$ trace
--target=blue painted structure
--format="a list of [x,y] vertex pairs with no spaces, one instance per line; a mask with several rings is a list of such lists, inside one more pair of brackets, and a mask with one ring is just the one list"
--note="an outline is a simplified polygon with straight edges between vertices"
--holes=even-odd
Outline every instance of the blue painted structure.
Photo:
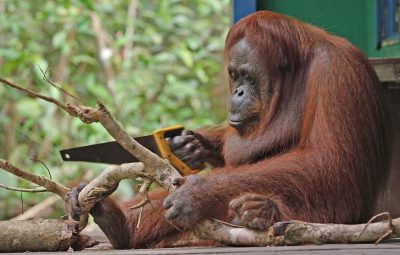
[[269,10],[288,15],[326,30],[333,34],[346,38],[357,47],[370,57],[400,57],[400,0],[232,0],[233,23],[246,16],[258,10]]
[[232,11],[233,23],[235,23],[242,18],[256,11],[257,11],[257,0],[233,0],[232,5]]

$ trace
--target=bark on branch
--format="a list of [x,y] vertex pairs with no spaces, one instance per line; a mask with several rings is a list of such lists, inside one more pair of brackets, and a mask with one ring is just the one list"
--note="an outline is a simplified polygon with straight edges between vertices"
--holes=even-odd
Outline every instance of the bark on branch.
[[48,191],[58,195],[63,198],[69,189],[60,184],[53,181],[43,176],[39,176],[32,174],[17,167],[12,165],[11,163],[5,160],[1,159],[0,160],[0,168],[1,168],[14,175],[18,177],[22,178],[38,185],[47,189]]
[[85,187],[79,194],[79,198],[81,213],[80,217],[79,228],[82,229],[86,226],[88,217],[90,211],[96,203],[105,197],[109,195],[117,188],[120,181],[124,179],[131,179],[139,177],[144,177],[148,176],[144,172],[144,166],[141,162],[135,163],[124,164],[120,166],[111,166],[107,168],[96,178],[85,186]]
[[207,239],[215,240],[228,245],[239,246],[279,246],[290,245],[313,244],[342,243],[368,243],[375,242],[383,237],[394,238],[400,236],[400,218],[395,218],[392,222],[388,221],[383,221],[374,223],[350,225],[342,224],[320,224],[297,221],[279,222],[275,224],[265,231],[257,231],[245,228],[235,228],[227,226],[220,222],[203,221],[195,230],[196,234],[201,237]]
[[86,247],[90,247],[97,244],[97,242],[84,235],[79,235],[78,227],[78,223],[74,221],[58,220],[53,220],[36,219],[23,221],[18,220],[4,221],[0,221],[0,252],[14,252],[37,251],[67,251],[72,246],[76,250],[81,250]]

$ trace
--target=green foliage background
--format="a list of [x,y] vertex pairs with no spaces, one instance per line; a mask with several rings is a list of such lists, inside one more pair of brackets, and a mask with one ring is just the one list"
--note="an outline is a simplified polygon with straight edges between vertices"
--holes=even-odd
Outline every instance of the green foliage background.
[[[71,100],[44,81],[40,68],[48,71],[48,78],[89,105],[95,105],[97,98],[105,103],[127,131],[133,135],[146,134],[157,128],[175,124],[183,124],[188,128],[217,124],[223,120],[225,113],[224,77],[222,73],[223,59],[222,49],[230,20],[229,0],[216,1],[212,0],[141,0],[121,1],[60,0],[56,1],[38,0],[33,1],[15,0],[0,1],[0,76],[11,80],[20,85],[65,102]],[[58,151],[63,148],[111,140],[110,136],[97,124],[87,125],[71,118],[49,103],[28,97],[0,84],[0,158],[8,159],[16,165],[35,173],[47,175],[47,171],[41,163],[33,162],[29,158],[41,159],[50,169],[54,179],[66,185],[72,185],[71,180],[80,180],[85,172],[94,171],[94,176],[106,166],[102,165],[71,163],[62,163]],[[0,220],[21,213],[20,193],[0,189]],[[0,184],[19,187],[31,187],[29,184],[0,171]],[[24,208],[44,200],[47,194],[23,194]],[[124,183],[118,190],[127,197],[132,195],[132,185]],[[55,216],[60,216],[62,210],[58,210]]]

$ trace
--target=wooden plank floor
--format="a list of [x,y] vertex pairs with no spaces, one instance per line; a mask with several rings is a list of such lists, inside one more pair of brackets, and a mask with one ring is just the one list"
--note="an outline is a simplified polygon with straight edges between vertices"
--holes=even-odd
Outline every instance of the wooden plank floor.
[[158,255],[183,254],[216,254],[221,255],[226,254],[241,255],[247,254],[256,255],[265,254],[270,255],[275,254],[290,255],[288,254],[301,255],[311,254],[320,255],[343,254],[356,255],[385,255],[400,254],[400,241],[397,242],[383,243],[376,246],[372,244],[337,244],[298,246],[272,247],[220,247],[216,248],[212,247],[179,248],[159,249],[148,249],[126,250],[100,250],[96,249],[92,250],[89,249],[83,252],[74,252],[74,254],[101,254],[105,255],[112,254],[141,254]]
[[232,254],[236,255],[249,254],[255,255],[264,254],[281,254],[285,255],[292,254],[298,255],[313,254],[327,255],[334,254],[348,254],[352,255],[355,254],[362,255],[360,254],[383,255],[400,254],[400,242],[396,243],[386,243],[376,246],[372,244],[334,244],[315,246],[317,245],[301,246],[271,247],[224,247],[212,248],[208,247],[202,248],[181,248],[161,249],[117,250],[105,250],[101,251],[97,250],[74,253],[75,254],[88,254],[92,253],[99,254],[154,254],[160,255],[179,254]]
[[220,255],[227,254],[240,255],[249,254],[254,255],[266,254],[268,255],[277,254],[290,255],[288,254],[301,255],[311,254],[322,255],[341,254],[360,255],[385,255],[400,254],[400,239],[393,239],[389,241],[386,241],[376,246],[373,244],[337,244],[315,245],[290,246],[278,247],[196,247],[152,249],[113,250],[103,232],[99,229],[97,225],[93,224],[82,232],[86,233],[101,242],[100,245],[82,252],[75,252],[72,254],[100,254],[104,255],[115,254],[119,255],[130,254],[137,255],[147,254],[151,255],[190,254],[215,254]]
[[[263,254],[270,255],[276,254],[289,255],[334,255],[385,255],[400,254],[400,241],[393,243],[383,243],[376,246],[372,244],[335,244],[299,246],[271,247],[220,247],[216,248],[212,247],[179,248],[157,249],[118,250],[108,249],[90,249],[80,252],[67,252],[67,254],[80,255],[96,254],[107,255],[115,254],[120,255],[130,254],[131,255],[142,255],[147,254],[152,255],[191,254],[211,254],[222,255],[226,254],[241,255],[259,255]],[[59,255],[64,253],[30,252],[29,255],[44,254],[55,254]],[[16,253],[9,253],[10,255]]]
[[[386,241],[376,246],[373,244],[337,244],[315,245],[290,246],[278,247],[194,247],[176,248],[154,249],[143,249],[117,250],[113,249],[105,236],[98,227],[97,225],[93,224],[86,228],[83,232],[91,236],[100,242],[100,245],[80,252],[67,251],[67,254],[78,255],[88,255],[92,254],[109,255],[113,254],[120,255],[130,254],[135,255],[142,255],[146,254],[153,255],[166,255],[179,254],[183,255],[188,254],[211,254],[222,255],[226,254],[241,255],[247,254],[254,255],[259,255],[263,254],[270,255],[276,254],[289,255],[293,254],[296,255],[331,255],[335,254],[340,255],[385,255],[400,254],[400,238]],[[64,253],[35,252],[25,253],[30,255],[43,254],[54,254],[59,255]],[[12,254],[16,253],[8,253]]]

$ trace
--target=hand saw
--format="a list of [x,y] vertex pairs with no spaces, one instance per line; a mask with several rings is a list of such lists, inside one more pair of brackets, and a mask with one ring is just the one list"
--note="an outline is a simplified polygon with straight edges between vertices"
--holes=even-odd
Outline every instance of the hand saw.
[[[64,161],[77,161],[98,163],[115,164],[119,165],[125,163],[138,162],[138,159],[136,158],[127,151],[116,141],[96,144],[85,146],[66,149],[60,151],[61,156]],[[161,157],[170,161],[170,162],[183,176],[196,173],[200,170],[193,170],[188,166],[175,155],[171,151],[165,139],[180,135],[184,126],[178,125],[173,126],[157,130],[150,135],[134,138],[135,140],[148,149]]]

